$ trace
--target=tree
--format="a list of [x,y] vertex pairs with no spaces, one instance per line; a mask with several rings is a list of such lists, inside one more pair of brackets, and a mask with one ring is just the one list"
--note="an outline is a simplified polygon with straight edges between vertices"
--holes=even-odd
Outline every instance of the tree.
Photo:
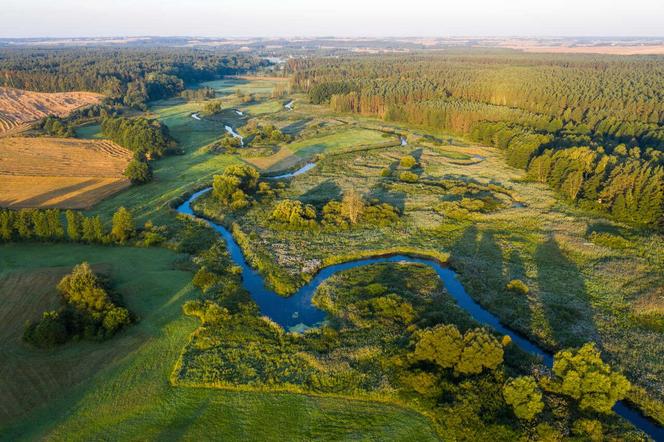
[[351,224],[356,224],[359,220],[363,213],[365,209],[365,205],[363,200],[359,193],[354,190],[349,190],[351,191],[345,192],[342,200],[341,211],[342,215],[348,219]]
[[409,169],[413,167],[417,164],[417,160],[412,156],[408,155],[403,157],[400,160],[400,164],[401,166]]
[[67,234],[68,238],[72,241],[78,241],[81,239],[82,229],[82,216],[80,213],[70,210],[66,210],[65,214],[67,225]]
[[100,217],[97,215],[91,218],[84,217],[82,223],[82,239],[85,241],[90,243],[95,242],[102,242],[104,239],[104,234],[103,225]]
[[113,214],[111,235],[117,242],[124,243],[135,233],[135,228],[133,218],[130,212],[125,207],[121,207]]
[[38,322],[28,323],[26,326],[23,337],[25,341],[39,348],[50,348],[62,344],[67,341],[68,337],[67,328],[64,319],[60,313],[56,311],[48,311],[43,313],[42,317]]
[[464,374],[479,374],[486,368],[493,370],[503,362],[503,356],[504,352],[501,343],[493,336],[483,329],[474,329],[465,333],[463,343],[464,347],[458,363],[455,368],[455,371]]
[[501,344],[498,340],[483,329],[468,330],[463,337],[455,325],[449,325],[438,325],[431,329],[427,329],[419,334],[419,339],[414,351],[410,356],[416,361],[430,361],[443,368],[453,368],[455,374],[479,374],[486,368],[493,370],[503,362],[503,349]]
[[564,350],[555,354],[553,368],[554,384],[560,392],[577,400],[581,409],[588,409],[608,414],[617,401],[623,399],[631,388],[631,384],[622,374],[612,371],[611,367],[602,361],[600,353],[593,343],[587,343],[577,350]]
[[0,239],[7,242],[11,240],[13,236],[14,212],[7,210],[0,210]]
[[153,174],[152,169],[150,164],[141,154],[139,157],[135,156],[134,157],[127,166],[123,174],[134,184],[141,184],[146,183],[152,180]]
[[457,327],[451,324],[447,325],[442,324],[421,332],[413,354],[414,360],[425,360],[433,362],[443,368],[453,368],[458,362],[463,346],[463,338]]
[[506,402],[513,407],[514,413],[518,418],[530,421],[542,411],[544,407],[542,400],[542,392],[538,387],[535,379],[531,376],[524,376],[514,379],[510,379],[503,387],[503,395]]

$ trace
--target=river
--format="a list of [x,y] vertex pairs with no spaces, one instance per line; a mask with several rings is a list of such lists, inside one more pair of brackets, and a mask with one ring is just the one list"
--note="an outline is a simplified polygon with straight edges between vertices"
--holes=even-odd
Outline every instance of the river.
[[[372,264],[390,262],[417,263],[429,266],[436,272],[443,282],[448,293],[456,300],[457,304],[471,315],[477,322],[492,328],[500,334],[511,336],[512,342],[523,350],[540,357],[547,367],[551,369],[553,362],[553,355],[518,333],[504,326],[499,319],[472,299],[458,279],[456,272],[434,260],[415,256],[403,255],[380,256],[341,263],[323,268],[314,276],[312,280],[289,297],[280,296],[266,287],[263,277],[247,263],[241,249],[227,229],[219,224],[195,216],[190,203],[203,194],[209,192],[212,188],[207,188],[195,193],[177,208],[178,212],[202,219],[223,237],[233,262],[242,269],[242,282],[260,309],[261,314],[268,317],[288,331],[298,332],[321,325],[325,319],[326,313],[313,305],[311,301],[316,290],[324,281],[341,271]],[[664,429],[623,402],[618,402],[612,410],[658,441],[664,441]],[[308,163],[294,172],[271,178],[280,179],[296,176],[314,167],[316,163]]]

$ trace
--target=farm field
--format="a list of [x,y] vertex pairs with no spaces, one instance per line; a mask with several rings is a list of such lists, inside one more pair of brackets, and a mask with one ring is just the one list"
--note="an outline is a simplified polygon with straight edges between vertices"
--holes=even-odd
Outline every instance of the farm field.
[[27,91],[4,87],[0,87],[0,136],[13,134],[30,123],[49,115],[65,116],[79,108],[101,102],[101,94],[85,92],[41,93],[42,92]]
[[[0,292],[3,299],[0,318],[18,315],[23,321],[39,310],[53,305],[53,282],[74,265],[85,260],[109,274],[130,309],[139,315],[140,321],[117,337],[103,343],[77,342],[52,351],[38,351],[27,348],[18,339],[19,327],[17,322],[4,321],[0,333],[3,338],[3,354],[9,355],[0,362],[0,440],[29,440],[46,437],[51,440],[127,439],[140,434],[142,440],[160,440],[166,435],[189,439],[207,438],[212,432],[225,440],[240,440],[259,437],[263,440],[309,440],[323,437],[410,440],[437,440],[426,419],[415,413],[391,406],[338,399],[309,397],[301,395],[241,392],[171,387],[167,380],[174,363],[196,325],[196,321],[181,314],[181,304],[197,295],[191,284],[191,273],[172,268],[178,256],[168,250],[68,245],[33,245],[0,245]],[[8,426],[8,419],[28,412],[16,423]],[[24,379],[19,390],[16,383],[8,381],[17,377]],[[45,404],[31,411],[37,404]]]
[[53,207],[64,208],[87,208],[104,198],[129,186],[129,181],[123,176],[123,172],[131,157],[131,152],[109,141],[90,141],[70,139],[44,138],[5,137],[0,140],[0,206],[16,208],[28,207],[43,208]]

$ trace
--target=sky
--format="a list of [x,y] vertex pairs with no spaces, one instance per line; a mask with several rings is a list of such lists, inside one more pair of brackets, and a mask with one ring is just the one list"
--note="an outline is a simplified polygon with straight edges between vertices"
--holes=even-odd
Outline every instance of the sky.
[[0,0],[0,37],[60,37],[161,36],[239,37],[348,36],[428,36],[432,37],[473,36],[664,36],[664,0],[356,0],[38,0]]

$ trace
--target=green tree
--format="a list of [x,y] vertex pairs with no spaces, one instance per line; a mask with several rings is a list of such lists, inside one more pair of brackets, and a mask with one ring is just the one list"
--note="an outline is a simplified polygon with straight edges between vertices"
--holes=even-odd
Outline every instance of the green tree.
[[443,368],[451,368],[455,367],[459,360],[463,346],[463,338],[457,327],[453,325],[440,324],[432,328],[420,332],[418,341],[412,355],[414,360],[423,360],[432,362]]
[[50,209],[46,211],[46,217],[48,229],[48,234],[50,238],[55,239],[60,239],[64,237],[64,229],[62,224],[62,220],[61,213],[59,209]]
[[29,239],[32,235],[32,209],[22,209],[17,212],[15,218],[14,216],[15,229],[18,234],[19,238],[24,239]]
[[588,409],[604,413],[609,413],[616,402],[624,398],[632,386],[630,382],[621,374],[613,371],[610,366],[602,361],[600,353],[593,343],[587,343],[577,350],[564,350],[555,354],[554,359],[553,370],[555,385],[560,392],[578,400],[581,409]]
[[151,166],[149,162],[141,155],[138,156],[144,159],[134,157],[127,166],[124,172],[124,174],[132,183],[137,184],[141,184],[146,183],[152,180],[153,174]]
[[11,240],[13,236],[14,224],[14,212],[9,210],[0,210],[0,239],[6,242]]
[[464,347],[458,363],[455,368],[455,371],[464,374],[479,374],[486,368],[493,370],[503,362],[503,358],[504,352],[501,343],[492,335],[483,329],[474,329],[465,333],[463,343]]
[[125,207],[121,207],[113,214],[111,234],[116,241],[123,243],[135,234],[135,228],[133,218],[130,212]]
[[503,395],[506,402],[512,406],[515,414],[518,418],[530,421],[542,411],[544,407],[542,400],[542,392],[538,387],[535,379],[531,376],[524,376],[514,379],[510,379],[503,387]]
[[82,223],[82,239],[87,242],[91,243],[96,242],[102,242],[104,239],[104,233],[103,224],[99,215],[92,217],[84,217]]
[[402,157],[400,160],[400,164],[401,166],[409,169],[414,167],[417,163],[417,160],[413,157],[414,156],[409,155]]
[[68,238],[72,241],[78,241],[81,239],[82,231],[82,216],[80,213],[70,210],[65,211],[65,215],[67,226],[67,234]]

